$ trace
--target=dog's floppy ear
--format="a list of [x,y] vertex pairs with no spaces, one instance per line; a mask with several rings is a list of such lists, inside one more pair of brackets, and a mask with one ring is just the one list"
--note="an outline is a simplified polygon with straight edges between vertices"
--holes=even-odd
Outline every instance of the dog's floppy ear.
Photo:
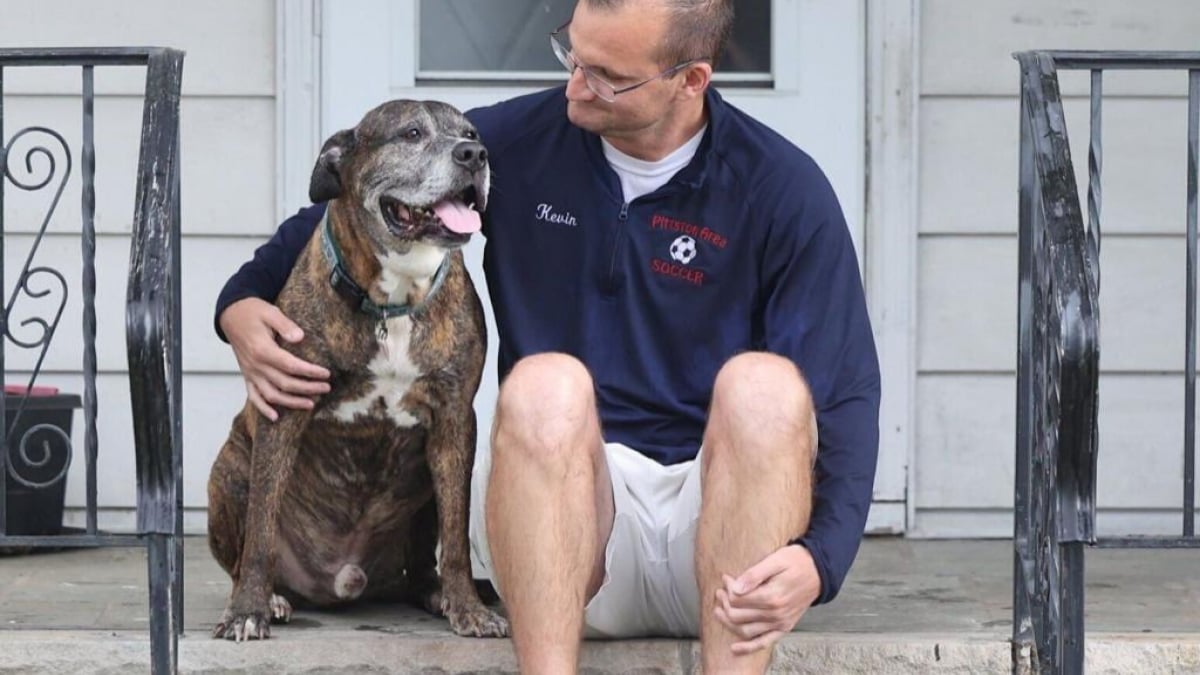
[[354,131],[349,128],[336,133],[326,141],[316,162],[311,176],[309,190],[309,198],[314,203],[324,202],[341,196],[342,192],[342,185],[340,177],[341,162],[344,155],[352,150],[355,142]]

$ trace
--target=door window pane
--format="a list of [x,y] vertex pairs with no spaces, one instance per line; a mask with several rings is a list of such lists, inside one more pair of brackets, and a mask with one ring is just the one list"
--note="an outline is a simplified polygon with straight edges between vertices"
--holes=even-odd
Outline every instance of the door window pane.
[[[562,69],[549,48],[548,34],[570,18],[577,0],[421,0],[419,6],[419,80],[532,80],[559,79]],[[769,82],[771,73],[770,0],[737,0],[734,32],[718,72],[721,80]]]

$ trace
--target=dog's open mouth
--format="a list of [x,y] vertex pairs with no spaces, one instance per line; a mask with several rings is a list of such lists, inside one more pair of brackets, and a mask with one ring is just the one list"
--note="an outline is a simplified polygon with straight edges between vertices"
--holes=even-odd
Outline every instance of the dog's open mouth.
[[380,198],[380,208],[389,229],[394,235],[409,237],[432,228],[438,228],[439,233],[451,239],[466,239],[481,228],[481,219],[477,204],[477,196],[475,186],[470,186],[459,194],[430,205],[407,205],[392,197],[384,196]]

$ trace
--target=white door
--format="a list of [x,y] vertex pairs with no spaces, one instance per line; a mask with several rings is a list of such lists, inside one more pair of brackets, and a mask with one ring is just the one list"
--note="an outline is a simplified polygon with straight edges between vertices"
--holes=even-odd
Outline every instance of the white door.
[[[314,30],[319,37],[319,132],[322,139],[355,123],[378,102],[393,98],[442,99],[465,110],[563,82],[566,76],[552,57],[547,33],[569,19],[575,0],[317,0]],[[718,71],[717,83],[726,99],[777,130],[815,158],[830,178],[844,208],[862,263],[863,257],[864,177],[865,3],[845,0],[737,0],[738,21],[726,67]],[[904,530],[905,457],[881,456],[869,529],[876,531]],[[489,363],[495,363],[495,331],[481,267],[482,242],[474,241],[466,251],[468,266],[487,308],[490,334]],[[497,388],[493,372],[486,375],[476,404],[481,432],[489,429]],[[293,182],[306,179],[310,158],[298,158],[284,173],[296,172]]]

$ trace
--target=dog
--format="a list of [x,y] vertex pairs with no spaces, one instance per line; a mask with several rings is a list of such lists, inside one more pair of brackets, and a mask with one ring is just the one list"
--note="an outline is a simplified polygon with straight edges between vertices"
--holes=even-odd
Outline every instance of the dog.
[[309,191],[313,202],[328,202],[326,215],[299,258],[276,302],[282,312],[302,327],[305,339],[284,349],[330,370],[330,391],[317,399],[312,410],[283,410],[273,423],[248,402],[236,417],[209,475],[209,549],[234,582],[231,596],[212,636],[240,641],[269,638],[271,620],[289,621],[293,603],[324,607],[362,599],[409,600],[445,617],[459,635],[505,636],[508,622],[482,603],[471,575],[468,535],[468,500],[477,431],[473,404],[485,360],[486,332],[482,308],[459,250],[479,228],[491,181],[486,150],[469,120],[452,106],[440,102],[390,101],[368,112],[356,127],[340,131],[326,141],[314,166]]

